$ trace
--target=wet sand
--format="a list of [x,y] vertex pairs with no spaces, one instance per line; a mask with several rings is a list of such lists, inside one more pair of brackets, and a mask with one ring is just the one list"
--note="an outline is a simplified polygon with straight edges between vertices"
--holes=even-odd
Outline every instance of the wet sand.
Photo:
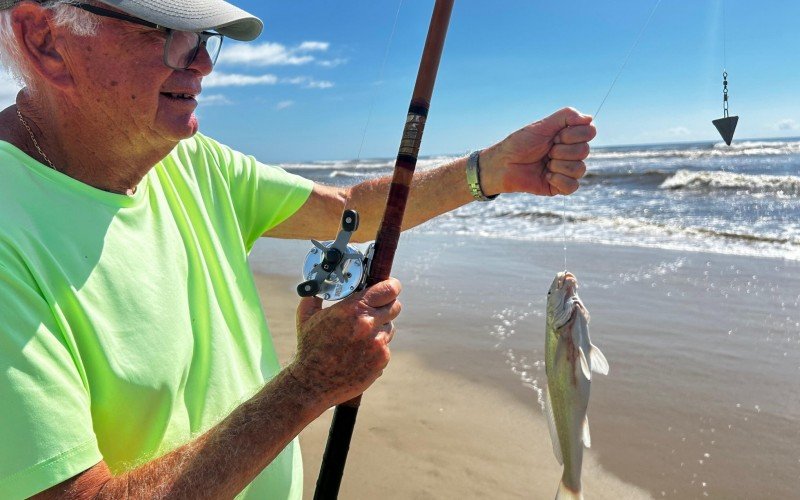
[[[535,406],[535,396],[527,404],[510,394],[494,389],[507,374],[486,367],[494,364],[479,352],[443,349],[438,355],[450,364],[442,370],[432,368],[426,360],[413,352],[412,346],[396,339],[391,366],[363,398],[340,495],[346,499],[549,498],[553,496],[561,473],[553,454],[546,425]],[[292,290],[296,283],[283,277],[260,275],[258,280],[267,313],[281,359],[288,360],[293,352],[293,309],[296,303]],[[312,496],[333,412],[328,411],[301,434],[305,471],[305,499]],[[590,453],[584,473],[585,488],[593,493],[591,498],[649,498],[645,493],[623,483],[600,468]],[[473,372],[469,376],[454,363],[462,363]],[[415,328],[412,335],[424,337],[429,333]],[[411,335],[411,328],[401,326],[404,335]],[[492,372],[495,380],[485,380],[486,374]],[[429,350],[426,357],[438,353]]]
[[[624,247],[569,245],[568,266],[581,282],[580,294],[592,314],[591,337],[610,361],[610,376],[595,378],[589,410],[593,448],[587,451],[583,477],[586,498],[791,498],[800,484],[800,392],[796,390],[800,364],[800,265],[793,262]],[[543,386],[544,294],[556,270],[564,267],[562,244],[452,238],[411,233],[403,237],[394,272],[404,283],[404,307],[389,369],[364,397],[342,487],[342,498],[553,498],[560,475],[535,389]],[[307,248],[306,243],[265,241],[257,246],[251,257],[281,359],[288,360],[294,349],[295,274]],[[306,472],[306,498],[311,498],[332,412],[328,412],[301,434]]]

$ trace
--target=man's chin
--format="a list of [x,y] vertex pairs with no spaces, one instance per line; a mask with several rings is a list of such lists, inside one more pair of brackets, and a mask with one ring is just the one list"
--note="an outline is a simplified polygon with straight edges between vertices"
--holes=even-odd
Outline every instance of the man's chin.
[[183,120],[179,123],[173,123],[169,126],[167,136],[171,139],[176,141],[176,142],[193,137],[199,130],[199,122],[193,113],[188,119]]
[[191,138],[198,133],[199,129],[199,121],[194,113],[192,115],[188,123],[189,129],[189,135],[185,139]]

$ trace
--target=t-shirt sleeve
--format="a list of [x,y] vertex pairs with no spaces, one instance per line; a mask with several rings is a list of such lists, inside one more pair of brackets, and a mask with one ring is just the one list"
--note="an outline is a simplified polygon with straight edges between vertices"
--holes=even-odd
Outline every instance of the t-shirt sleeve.
[[0,499],[26,498],[64,481],[103,460],[93,430],[88,392],[66,342],[60,332],[50,307],[30,281],[0,266]]
[[265,232],[286,220],[302,207],[310,195],[314,185],[313,181],[286,171],[279,167],[258,162],[255,158],[241,153],[198,134],[197,139],[216,156],[224,173],[227,177],[232,201],[235,209],[246,248],[250,250],[257,239]]

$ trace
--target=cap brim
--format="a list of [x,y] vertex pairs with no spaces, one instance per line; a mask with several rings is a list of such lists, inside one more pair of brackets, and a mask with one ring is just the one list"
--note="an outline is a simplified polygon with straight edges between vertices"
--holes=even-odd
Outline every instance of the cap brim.
[[[196,32],[210,30],[216,31],[227,37],[242,41],[251,41],[258,37],[264,28],[261,20],[241,9],[223,0],[98,0],[103,3],[123,11],[129,14],[171,29]],[[0,0],[0,5],[6,0]]]

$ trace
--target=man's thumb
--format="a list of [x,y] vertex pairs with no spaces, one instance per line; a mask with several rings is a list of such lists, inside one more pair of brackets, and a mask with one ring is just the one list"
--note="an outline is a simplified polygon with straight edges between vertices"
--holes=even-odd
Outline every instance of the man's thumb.
[[554,113],[544,120],[552,127],[554,132],[560,131],[560,130],[569,126],[584,125],[591,123],[593,118],[589,115],[585,115],[573,108],[568,107],[560,110]]
[[305,297],[301,298],[297,311],[296,320],[297,318],[297,326],[300,327],[314,315],[322,309],[322,299],[315,296],[310,297]]

